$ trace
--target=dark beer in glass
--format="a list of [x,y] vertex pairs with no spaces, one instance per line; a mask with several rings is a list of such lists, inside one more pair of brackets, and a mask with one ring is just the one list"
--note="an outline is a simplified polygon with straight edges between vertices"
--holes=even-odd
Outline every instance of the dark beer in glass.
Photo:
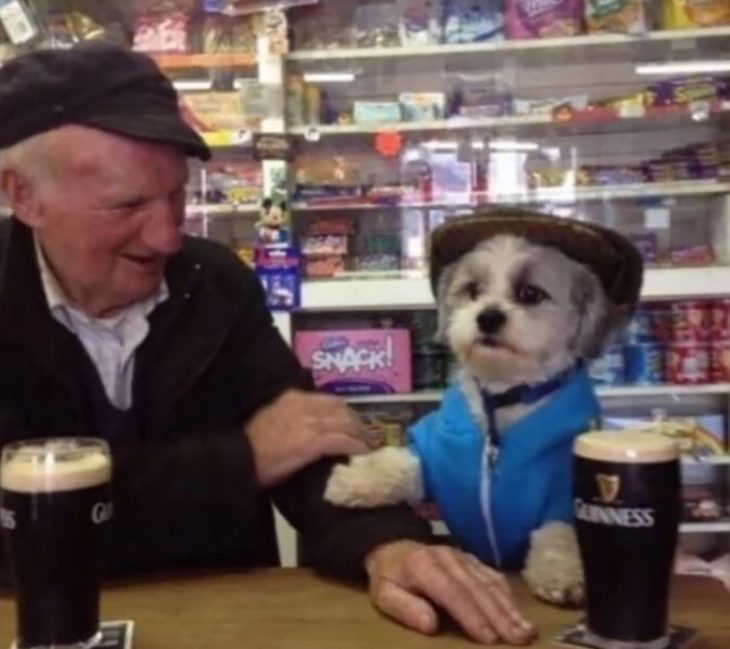
[[678,537],[681,481],[678,446],[672,440],[657,434],[638,431],[587,432],[576,440],[574,451],[574,503],[577,535],[586,582],[587,626],[594,643],[609,649],[662,649],[668,645],[668,604],[670,583]]
[[6,563],[12,578],[16,602],[17,624],[17,644],[19,648],[87,649],[99,642],[99,605],[101,558],[101,530],[112,515],[110,495],[111,461],[107,445],[101,440],[70,438],[64,439],[33,440],[5,446],[0,471],[0,521],[4,534]]

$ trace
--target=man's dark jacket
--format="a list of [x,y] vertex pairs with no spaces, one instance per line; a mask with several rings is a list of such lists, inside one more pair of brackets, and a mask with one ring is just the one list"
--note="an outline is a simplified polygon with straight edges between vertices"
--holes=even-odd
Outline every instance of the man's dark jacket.
[[[113,449],[115,514],[111,527],[107,566],[112,574],[185,566],[266,566],[278,563],[271,505],[272,501],[299,531],[311,562],[323,572],[347,578],[361,578],[363,556],[377,544],[398,538],[429,539],[427,526],[406,509],[345,510],[324,503],[322,493],[331,464],[322,460],[266,494],[255,483],[252,453],[241,428],[256,410],[290,387],[309,389],[311,380],[273,326],[257,278],[230,251],[211,241],[186,238],[183,250],[169,260],[166,276],[171,296],[150,315],[150,332],[137,352],[134,381],[134,425],[109,439]],[[104,394],[96,370],[79,340],[51,316],[44,296],[34,251],[32,232],[13,218],[0,224],[0,445],[23,438],[73,435],[104,436],[93,395]]]

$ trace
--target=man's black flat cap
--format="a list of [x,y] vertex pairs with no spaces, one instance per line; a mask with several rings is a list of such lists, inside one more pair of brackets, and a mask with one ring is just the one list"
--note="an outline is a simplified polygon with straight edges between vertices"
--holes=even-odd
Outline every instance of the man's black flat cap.
[[211,152],[198,133],[183,120],[179,110],[177,93],[169,80],[148,56],[102,41],[89,41],[65,50],[39,50],[14,58],[0,68],[0,148],[6,148],[35,135],[66,125],[74,124],[96,128],[122,136],[181,147],[188,155],[208,160]]

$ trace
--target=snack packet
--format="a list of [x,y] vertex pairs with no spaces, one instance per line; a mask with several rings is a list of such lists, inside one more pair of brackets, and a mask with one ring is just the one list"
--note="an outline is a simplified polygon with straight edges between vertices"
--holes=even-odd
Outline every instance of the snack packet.
[[586,20],[588,32],[593,33],[616,33],[639,34],[644,33],[649,29],[647,12],[643,0],[586,0]]
[[721,26],[730,24],[730,1],[726,0],[662,0],[662,25],[664,29],[689,29],[703,27]]
[[509,38],[516,39],[526,39],[560,37],[575,35],[581,33],[584,13],[584,0],[507,0],[507,33]]
[[398,0],[399,20],[399,29],[401,42],[404,46],[413,45],[429,45],[438,44],[441,39],[441,17],[443,8],[442,0]]
[[504,8],[502,0],[446,0],[443,24],[443,41],[450,44],[484,42],[500,40],[504,37]]

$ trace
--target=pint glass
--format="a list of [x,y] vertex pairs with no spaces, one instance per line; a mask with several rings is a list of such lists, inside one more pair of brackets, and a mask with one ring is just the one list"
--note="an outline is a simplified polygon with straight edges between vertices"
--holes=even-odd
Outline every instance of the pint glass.
[[0,468],[0,521],[4,534],[6,563],[12,578],[16,602],[17,624],[17,648],[31,648],[76,649],[92,647],[99,641],[99,602],[101,559],[101,530],[112,514],[110,495],[111,460],[107,445],[101,440],[69,438],[61,439],[33,440],[7,445],[3,450]]
[[577,535],[586,582],[587,626],[592,642],[607,649],[662,649],[668,645],[668,606],[669,588],[678,536],[681,479],[678,448],[673,441],[657,434],[635,431],[588,433],[577,438],[574,449],[574,503]]

